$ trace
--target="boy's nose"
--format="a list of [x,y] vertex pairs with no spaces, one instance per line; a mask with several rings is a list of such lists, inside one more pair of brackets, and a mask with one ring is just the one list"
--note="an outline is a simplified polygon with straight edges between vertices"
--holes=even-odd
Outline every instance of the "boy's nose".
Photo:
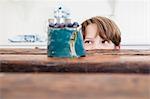
[[93,49],[92,46],[88,45],[90,44],[84,43],[84,48],[85,50],[89,50]]
[[98,46],[97,46],[94,44],[89,44],[85,43],[84,46],[85,51],[86,50],[90,50],[99,49]]

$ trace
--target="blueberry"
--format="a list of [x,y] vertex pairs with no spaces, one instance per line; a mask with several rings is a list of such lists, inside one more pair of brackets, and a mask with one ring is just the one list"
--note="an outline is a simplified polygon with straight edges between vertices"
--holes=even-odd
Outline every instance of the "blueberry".
[[74,28],[80,27],[79,26],[78,22],[74,22],[73,25]]
[[54,27],[54,23],[49,23],[49,27]]
[[63,24],[62,22],[60,25],[60,28],[64,28],[65,26],[64,22]]
[[55,23],[54,28],[60,28],[60,23]]
[[67,27],[73,27],[73,24],[71,23],[66,24]]

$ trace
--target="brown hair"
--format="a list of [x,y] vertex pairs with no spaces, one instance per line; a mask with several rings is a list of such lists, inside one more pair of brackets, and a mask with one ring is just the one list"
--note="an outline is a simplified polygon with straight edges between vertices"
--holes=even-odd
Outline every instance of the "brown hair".
[[118,27],[115,23],[115,22],[105,17],[97,16],[95,17],[93,17],[84,21],[81,25],[82,25],[82,29],[81,27],[82,31],[84,40],[85,38],[85,30],[88,25],[93,23],[97,24],[98,30],[98,35],[104,40],[110,42],[108,41],[112,41],[116,46],[119,46],[121,41],[121,33]]

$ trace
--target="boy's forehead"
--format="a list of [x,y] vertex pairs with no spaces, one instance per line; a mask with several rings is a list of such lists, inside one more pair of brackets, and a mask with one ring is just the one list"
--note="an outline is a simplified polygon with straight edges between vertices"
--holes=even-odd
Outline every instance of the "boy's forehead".
[[94,23],[88,25],[87,26],[85,30],[86,38],[94,38],[96,36],[97,32],[97,25]]

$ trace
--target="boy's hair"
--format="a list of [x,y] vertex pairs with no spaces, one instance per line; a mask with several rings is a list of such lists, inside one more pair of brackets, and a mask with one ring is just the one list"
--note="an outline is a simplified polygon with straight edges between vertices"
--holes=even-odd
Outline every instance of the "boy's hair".
[[105,17],[97,16],[95,17],[93,17],[84,21],[81,25],[82,25],[82,29],[81,27],[82,31],[84,40],[85,38],[85,34],[86,36],[85,31],[86,27],[90,24],[95,23],[97,25],[98,29],[98,35],[105,41],[109,41],[107,42],[111,41],[117,46],[119,46],[121,41],[121,33],[118,27],[115,23],[115,22]]

